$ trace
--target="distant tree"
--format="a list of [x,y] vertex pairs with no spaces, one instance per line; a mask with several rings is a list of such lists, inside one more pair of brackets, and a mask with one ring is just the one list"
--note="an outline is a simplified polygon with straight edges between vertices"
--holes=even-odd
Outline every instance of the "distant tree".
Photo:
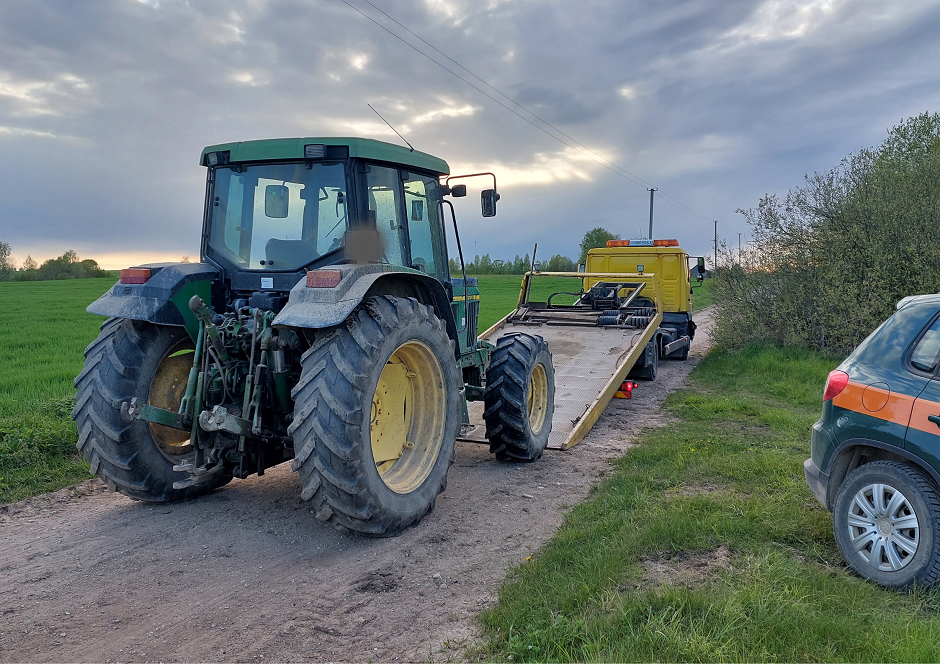
[[595,227],[586,233],[580,245],[581,252],[579,260],[579,264],[585,264],[589,249],[605,247],[607,242],[611,240],[619,239],[619,235],[614,234],[601,227]]
[[542,265],[542,270],[552,272],[565,272],[576,271],[577,267],[573,260],[565,256],[557,254],[550,258],[547,262]]
[[38,269],[38,263],[28,254],[27,257],[23,263],[22,268],[23,271],[34,270]]
[[190,263],[190,260],[188,256],[183,256],[185,257],[182,257],[180,262],[183,263]]
[[8,243],[0,242],[0,281],[6,281],[11,279],[15,269],[15,265],[11,257],[11,247]]
[[80,260],[75,250],[69,250],[59,257],[45,261],[38,269],[36,276],[37,280],[52,280],[104,277],[111,276],[107,271],[100,269],[96,261],[90,259]]

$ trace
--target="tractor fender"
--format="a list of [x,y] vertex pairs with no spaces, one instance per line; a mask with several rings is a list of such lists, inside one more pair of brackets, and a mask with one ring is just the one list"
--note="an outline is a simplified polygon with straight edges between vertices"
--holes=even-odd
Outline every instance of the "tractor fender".
[[157,324],[185,327],[193,339],[198,333],[198,321],[189,309],[188,304],[190,297],[198,294],[206,303],[211,303],[212,283],[220,278],[219,270],[207,264],[195,263],[158,263],[137,266],[151,270],[151,276],[143,284],[126,284],[119,282],[86,308],[89,313],[111,317],[145,321]]
[[460,353],[456,327],[448,296],[441,282],[420,271],[386,264],[366,264],[362,265],[335,265],[323,269],[341,272],[341,279],[335,287],[306,287],[307,279],[302,279],[291,289],[288,302],[273,321],[273,326],[313,329],[320,329],[334,326],[343,322],[366,297],[384,295],[413,298],[434,309],[437,316],[444,321],[448,335],[457,344],[455,354]]

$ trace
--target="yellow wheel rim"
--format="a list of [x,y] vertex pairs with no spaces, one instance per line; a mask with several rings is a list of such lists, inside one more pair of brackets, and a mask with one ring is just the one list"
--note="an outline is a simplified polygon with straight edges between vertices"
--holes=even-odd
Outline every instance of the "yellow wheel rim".
[[423,342],[412,340],[400,346],[388,360],[379,378],[372,402],[370,432],[372,453],[379,475],[388,488],[397,493],[406,494],[416,490],[429,475],[441,452],[447,414],[443,372],[433,351]]
[[[176,412],[179,408],[185,390],[192,365],[194,348],[191,341],[187,339],[172,348],[161,362],[151,382],[148,398],[149,405]],[[157,424],[150,423],[151,434],[158,448],[164,456],[175,457],[186,455],[192,450],[189,432]]]
[[548,405],[548,385],[547,376],[543,364],[538,364],[534,369],[529,383],[528,398],[528,414],[530,429],[532,433],[537,434],[541,431],[545,421]]

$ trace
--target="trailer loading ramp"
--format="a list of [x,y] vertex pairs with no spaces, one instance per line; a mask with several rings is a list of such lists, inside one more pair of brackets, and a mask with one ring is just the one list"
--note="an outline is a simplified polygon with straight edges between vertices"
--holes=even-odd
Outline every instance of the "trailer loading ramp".
[[[555,397],[551,431],[547,448],[552,449],[568,449],[582,440],[595,423],[648,344],[663,320],[659,310],[643,328],[603,327],[595,325],[596,314],[590,322],[572,323],[563,310],[556,316],[567,320],[552,320],[552,310],[539,310],[540,318],[547,316],[549,320],[542,324],[524,323],[524,310],[527,305],[527,287],[524,279],[520,307],[484,333],[479,337],[495,346],[498,339],[506,334],[518,332],[542,336],[550,347],[555,371]],[[468,402],[471,429],[456,439],[464,442],[487,443],[483,418],[484,404],[480,401]],[[567,273],[537,273],[533,276],[615,277],[619,280],[640,275]]]

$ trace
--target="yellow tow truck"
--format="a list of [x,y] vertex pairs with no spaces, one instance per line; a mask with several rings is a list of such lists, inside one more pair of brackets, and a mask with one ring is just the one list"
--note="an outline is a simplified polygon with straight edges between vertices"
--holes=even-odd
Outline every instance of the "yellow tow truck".
[[[691,314],[691,272],[688,266],[688,254],[679,247],[677,240],[614,240],[607,247],[589,250],[583,272],[545,272],[534,269],[524,274],[517,308],[479,337],[495,345],[501,337],[536,330],[547,343],[554,362],[555,403],[548,449],[567,449],[581,441],[629,376],[652,381],[656,377],[660,358],[686,360],[696,327]],[[532,281],[541,277],[576,277],[581,279],[580,293],[553,293],[543,303],[530,298]],[[482,409],[470,403],[471,427],[458,438],[468,442],[483,442]],[[704,273],[704,259],[699,259],[695,269],[700,278]]]

